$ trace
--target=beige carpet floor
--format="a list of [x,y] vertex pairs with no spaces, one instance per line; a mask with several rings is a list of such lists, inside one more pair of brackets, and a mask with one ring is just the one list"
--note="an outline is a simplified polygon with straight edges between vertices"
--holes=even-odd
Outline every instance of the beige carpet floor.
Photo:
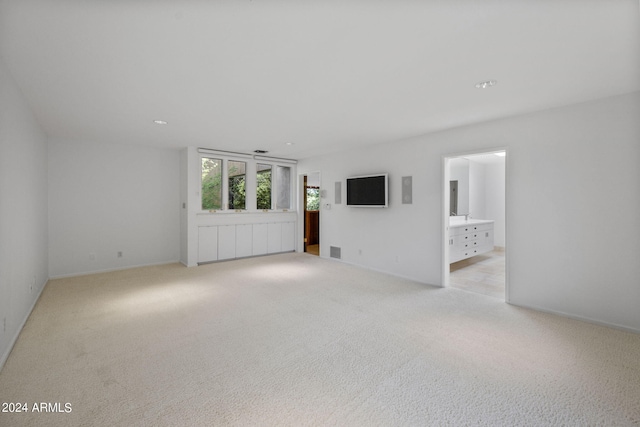
[[[0,402],[21,402],[29,405],[29,413],[0,413],[1,426],[313,426],[317,425],[370,426],[488,425],[493,426],[631,426],[640,424],[640,335],[510,306],[495,298],[454,289],[432,287],[304,254],[286,254],[206,265],[195,268],[168,265],[50,281],[0,374]],[[63,412],[32,412],[32,405],[43,402]]]

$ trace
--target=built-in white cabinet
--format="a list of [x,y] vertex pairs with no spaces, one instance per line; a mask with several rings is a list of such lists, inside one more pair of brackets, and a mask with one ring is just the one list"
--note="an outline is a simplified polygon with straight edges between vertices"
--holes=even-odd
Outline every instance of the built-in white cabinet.
[[275,222],[271,223],[244,224],[209,226],[198,226],[198,263],[205,263],[214,261],[275,253],[295,251],[295,222]]
[[252,235],[253,239],[252,246],[252,255],[256,256],[259,255],[263,255],[268,253],[268,224],[252,224]]
[[232,259],[236,257],[236,225],[223,225],[218,227],[218,260]]
[[198,263],[214,261],[218,259],[218,226],[202,226],[198,228]]
[[295,251],[295,222],[287,222],[282,224],[281,252],[286,252]]
[[494,222],[486,220],[477,220],[472,222],[467,222],[460,224],[450,225],[449,230],[449,257],[450,263],[456,262],[465,259],[494,250]]
[[268,253],[277,253],[282,251],[282,223],[268,223]]
[[247,257],[253,255],[253,224],[242,224],[240,225],[236,225],[236,245],[235,249],[237,258]]

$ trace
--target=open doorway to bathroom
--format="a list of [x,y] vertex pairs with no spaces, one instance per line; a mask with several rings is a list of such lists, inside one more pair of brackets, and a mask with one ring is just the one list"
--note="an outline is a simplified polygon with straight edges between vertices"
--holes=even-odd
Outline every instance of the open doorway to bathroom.
[[304,176],[303,194],[304,206],[304,241],[304,252],[318,256],[320,255],[320,211],[319,207],[320,197],[320,177],[319,173],[312,173]]
[[444,195],[445,214],[444,235],[444,285],[501,299],[508,301],[506,277],[506,171],[506,150],[493,151],[448,157],[444,159],[445,182]]

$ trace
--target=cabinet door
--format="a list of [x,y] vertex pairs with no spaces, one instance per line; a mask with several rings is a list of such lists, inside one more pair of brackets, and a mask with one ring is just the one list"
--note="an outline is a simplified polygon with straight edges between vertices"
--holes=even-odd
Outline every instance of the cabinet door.
[[236,258],[244,257],[252,256],[253,244],[253,226],[250,224],[246,224],[242,225],[236,225]]
[[282,223],[268,223],[268,253],[277,253],[282,251]]
[[227,259],[231,259],[236,257],[236,225],[227,225],[225,226],[219,226],[218,235],[218,259],[221,260]]
[[281,252],[290,252],[295,250],[295,223],[293,222],[282,223],[282,243]]
[[267,254],[268,246],[268,224],[253,224],[253,228],[252,232],[253,236],[253,240],[252,255],[262,255]]
[[489,251],[494,249],[494,244],[493,229],[489,230],[484,230],[478,233],[479,235],[478,241],[478,245],[485,251]]
[[198,263],[210,262],[218,259],[218,226],[202,226],[198,228]]

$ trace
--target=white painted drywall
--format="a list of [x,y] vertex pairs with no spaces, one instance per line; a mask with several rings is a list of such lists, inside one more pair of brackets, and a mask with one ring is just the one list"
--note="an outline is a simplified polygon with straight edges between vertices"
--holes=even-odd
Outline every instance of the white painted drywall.
[[485,218],[494,220],[494,245],[500,247],[505,247],[506,243],[505,236],[505,207],[506,187],[505,162],[499,163],[484,164],[485,193],[485,210],[484,214]]
[[472,218],[483,219],[492,219],[487,216],[486,211],[486,197],[487,191],[485,179],[485,165],[469,159],[469,211]]
[[[637,222],[640,210],[640,92],[626,95],[465,127],[372,147],[365,152],[355,150],[303,160],[299,164],[299,174],[320,170],[322,185],[330,201],[333,197],[334,183],[352,175],[382,172],[390,173],[390,205],[389,209],[357,208],[335,205],[321,214],[321,256],[328,257],[330,246],[341,246],[343,261],[441,286],[444,212],[443,202],[443,158],[463,153],[507,148],[506,174],[508,273],[510,302],[516,304],[640,331],[640,262],[640,227]],[[413,205],[402,205],[400,198],[400,179],[408,175],[413,175]]]
[[470,213],[470,176],[469,161],[465,158],[452,158],[449,163],[450,172],[449,181],[458,181],[458,189],[457,214],[462,215]]
[[188,209],[188,151],[187,148],[180,150],[180,262],[185,265],[188,265],[188,224],[189,222]]
[[[176,150],[113,144],[98,144],[52,140],[49,145],[49,218],[50,240],[49,265],[51,277],[56,277],[179,261],[181,248],[180,237],[180,152]],[[122,251],[122,257],[118,258],[117,253]]]
[[0,369],[48,278],[47,242],[48,238],[47,219],[47,149],[46,138],[17,86],[0,59]]

